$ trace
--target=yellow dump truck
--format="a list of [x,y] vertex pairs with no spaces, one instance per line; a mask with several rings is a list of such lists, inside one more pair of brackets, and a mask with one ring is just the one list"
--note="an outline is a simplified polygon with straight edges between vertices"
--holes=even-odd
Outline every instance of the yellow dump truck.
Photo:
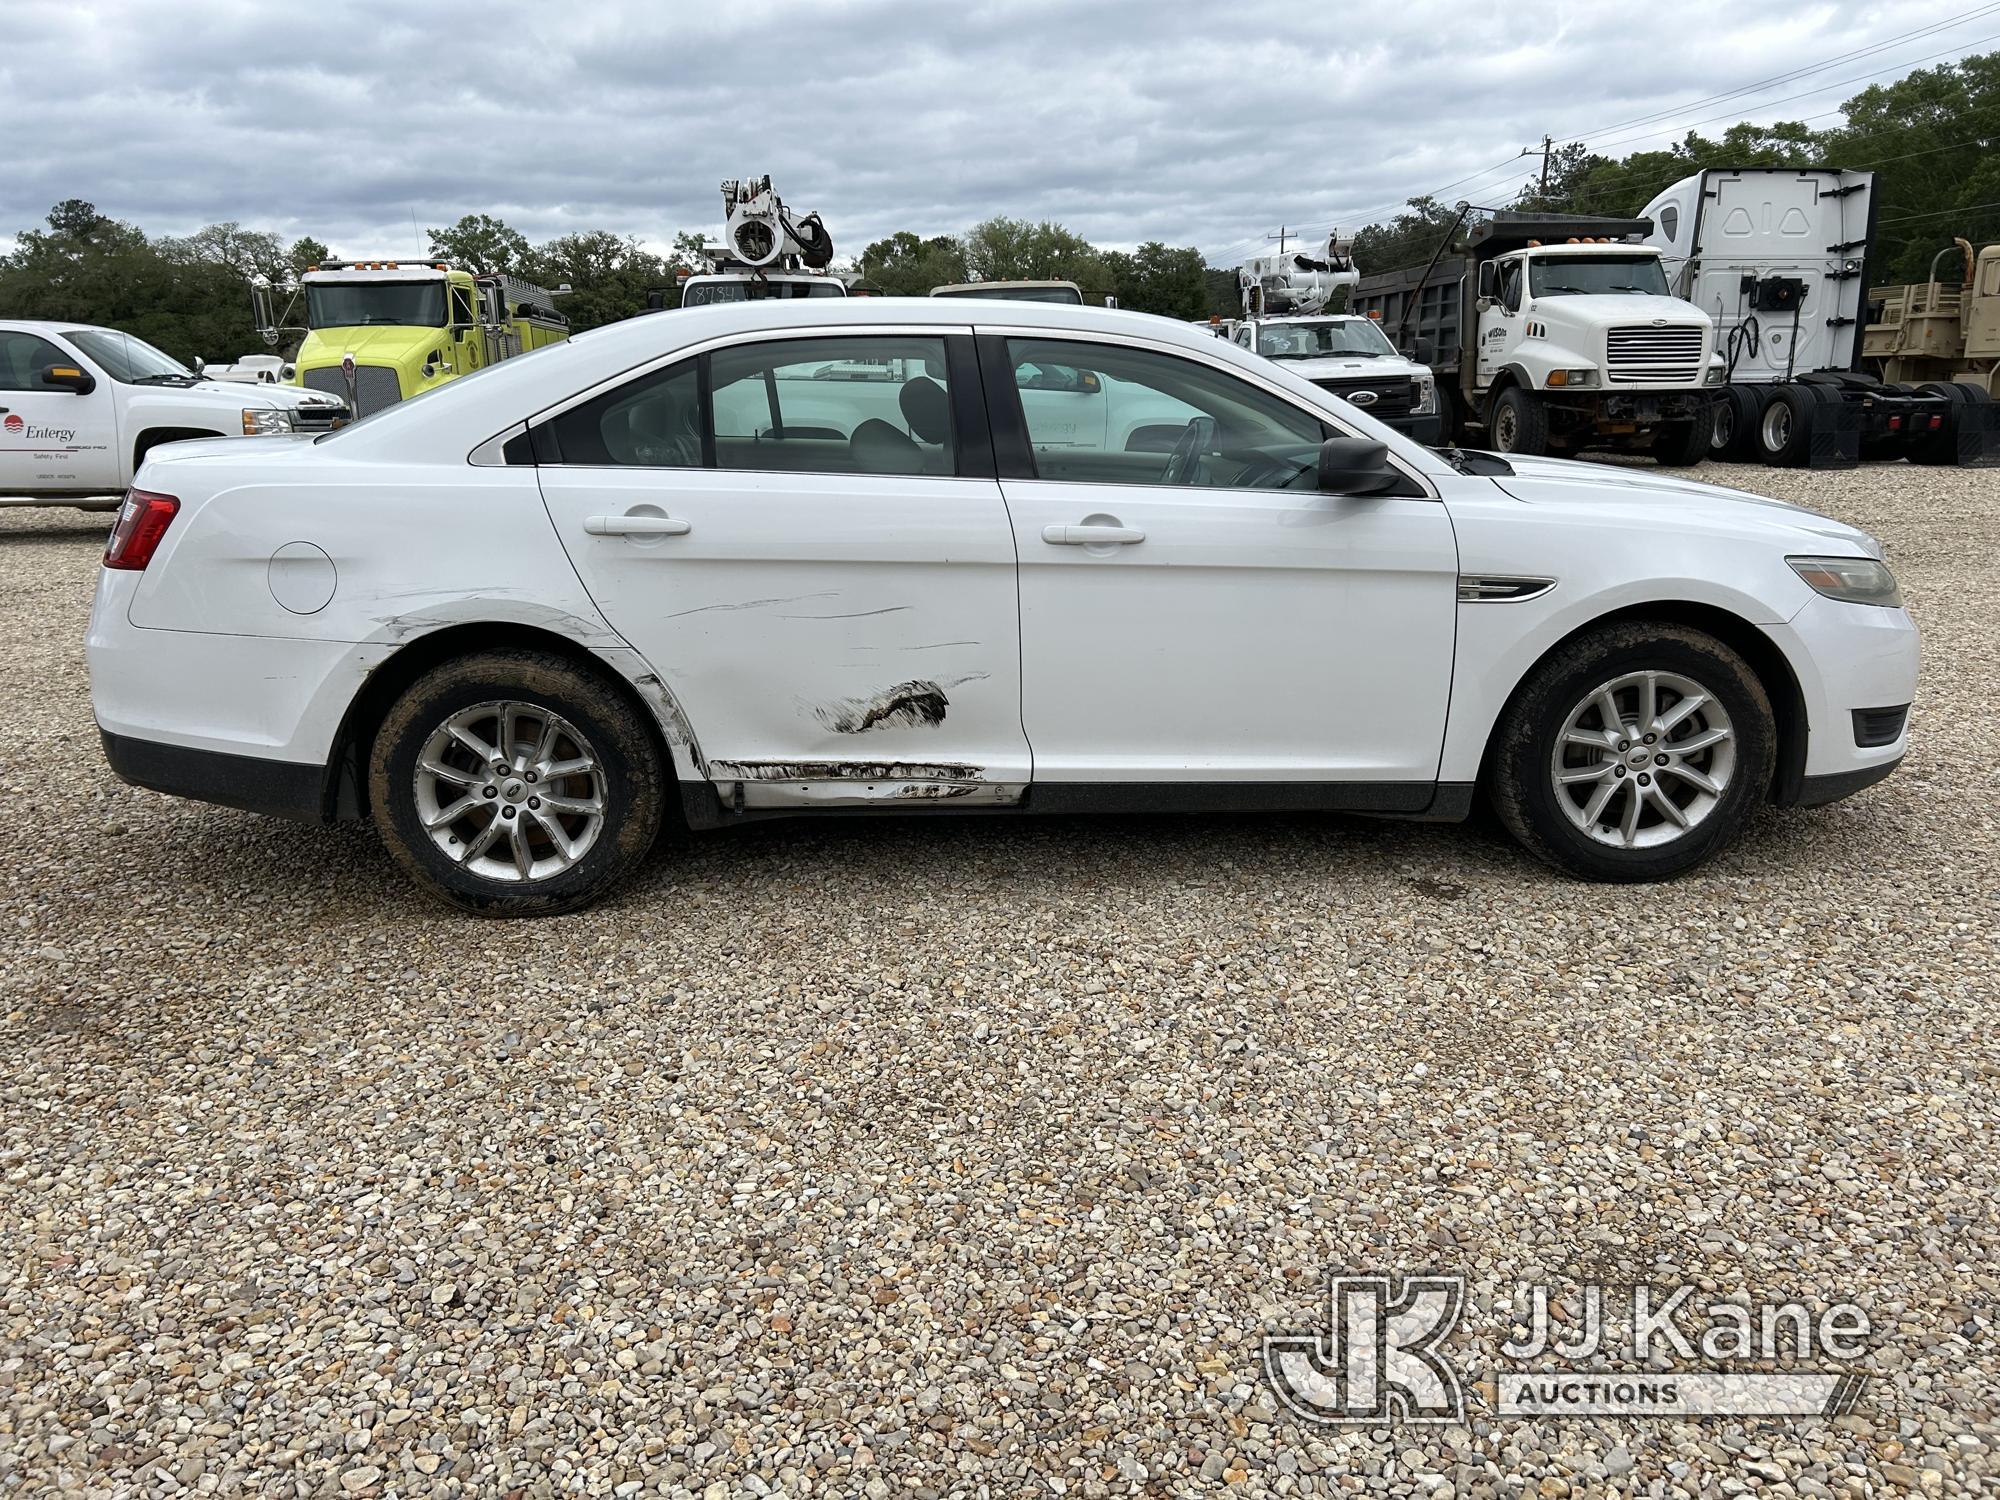
[[[569,329],[553,303],[565,288],[553,292],[504,274],[472,272],[441,260],[325,262],[309,268],[299,277],[307,330],[295,360],[294,383],[341,397],[361,417],[491,363],[566,339]],[[266,328],[267,340],[274,340],[276,328]]]

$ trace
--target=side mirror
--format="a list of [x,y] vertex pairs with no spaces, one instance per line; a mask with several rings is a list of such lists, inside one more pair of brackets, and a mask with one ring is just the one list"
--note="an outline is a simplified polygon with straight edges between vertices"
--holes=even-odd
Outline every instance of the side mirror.
[[1478,268],[1476,290],[1478,298],[1489,300],[1494,296],[1497,277],[1497,265],[1489,260],[1480,264]]
[[75,365],[51,365],[42,371],[40,377],[41,384],[48,388],[67,390],[78,395],[86,395],[95,390],[97,381],[92,374]]
[[206,363],[202,357],[196,356],[192,362],[192,368],[194,373],[198,376],[205,375]]
[[1401,476],[1389,465],[1387,445],[1359,438],[1335,437],[1324,440],[1320,447],[1318,461],[1318,489],[1325,493],[1344,495],[1364,495],[1378,493],[1394,485]]
[[1430,365],[1434,363],[1435,355],[1435,341],[1428,337],[1419,337],[1414,339],[1412,357],[1416,363]]

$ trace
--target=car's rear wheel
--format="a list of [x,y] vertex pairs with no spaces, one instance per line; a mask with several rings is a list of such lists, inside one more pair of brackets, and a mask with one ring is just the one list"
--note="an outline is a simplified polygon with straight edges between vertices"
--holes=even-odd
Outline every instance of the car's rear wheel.
[[1578,877],[1611,882],[1670,879],[1696,867],[1730,841],[1766,793],[1775,759],[1775,726],[1768,695],[1738,653],[1706,633],[1673,624],[1634,622],[1605,627],[1566,644],[1537,667],[1509,704],[1489,766],[1490,790],[1496,810],[1511,833],[1535,856]]
[[652,845],[661,820],[666,777],[655,744],[635,706],[603,679],[553,654],[522,650],[484,653],[443,664],[410,685],[376,733],[370,758],[370,795],[375,821],[393,857],[432,895],[463,910],[490,916],[546,915],[572,910],[606,893]]

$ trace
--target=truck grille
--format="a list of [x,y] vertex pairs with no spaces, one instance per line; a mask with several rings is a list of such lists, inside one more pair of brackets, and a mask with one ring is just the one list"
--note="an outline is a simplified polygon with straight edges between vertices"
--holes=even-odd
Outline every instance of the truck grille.
[[1408,416],[1416,402],[1415,383],[1407,378],[1383,379],[1315,379],[1314,384],[1334,395],[1351,400],[1359,392],[1371,393],[1375,400],[1355,403],[1358,409],[1379,419]]
[[1699,327],[1671,327],[1632,326],[1607,330],[1607,380],[1613,384],[1694,385],[1701,383],[1703,333]]
[[[385,367],[357,365],[356,376],[357,416],[364,416],[403,399],[396,370]],[[309,388],[344,398],[346,388],[341,369],[336,365],[305,371],[303,383]]]
[[294,409],[294,431],[317,433],[330,430],[345,423],[348,416],[344,402],[340,406],[306,405]]

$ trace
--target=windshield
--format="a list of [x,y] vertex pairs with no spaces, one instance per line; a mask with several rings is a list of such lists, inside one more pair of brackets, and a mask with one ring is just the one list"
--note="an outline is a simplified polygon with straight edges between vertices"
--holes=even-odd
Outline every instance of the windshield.
[[1393,357],[1396,351],[1375,322],[1365,317],[1262,325],[1258,331],[1257,352],[1272,359],[1302,359],[1340,356],[1351,357]]
[[682,307],[690,307],[753,300],[778,300],[845,295],[841,283],[826,279],[808,280],[789,280],[749,281],[733,280],[693,283],[684,288],[681,301]]
[[196,376],[184,366],[160,350],[128,334],[102,329],[67,330],[64,335],[103,367],[112,379],[120,383],[159,383],[166,380],[196,380]]
[[445,284],[443,280],[369,283],[307,283],[307,324],[314,329],[383,325],[445,327]]
[[967,297],[1071,305],[1082,305],[1081,292],[1073,286],[1065,285],[981,287],[977,285],[936,291],[932,295],[942,297]]
[[1664,272],[1657,256],[1603,256],[1536,257],[1530,263],[1530,292],[1532,296],[1584,294],[1634,294],[1669,295]]

